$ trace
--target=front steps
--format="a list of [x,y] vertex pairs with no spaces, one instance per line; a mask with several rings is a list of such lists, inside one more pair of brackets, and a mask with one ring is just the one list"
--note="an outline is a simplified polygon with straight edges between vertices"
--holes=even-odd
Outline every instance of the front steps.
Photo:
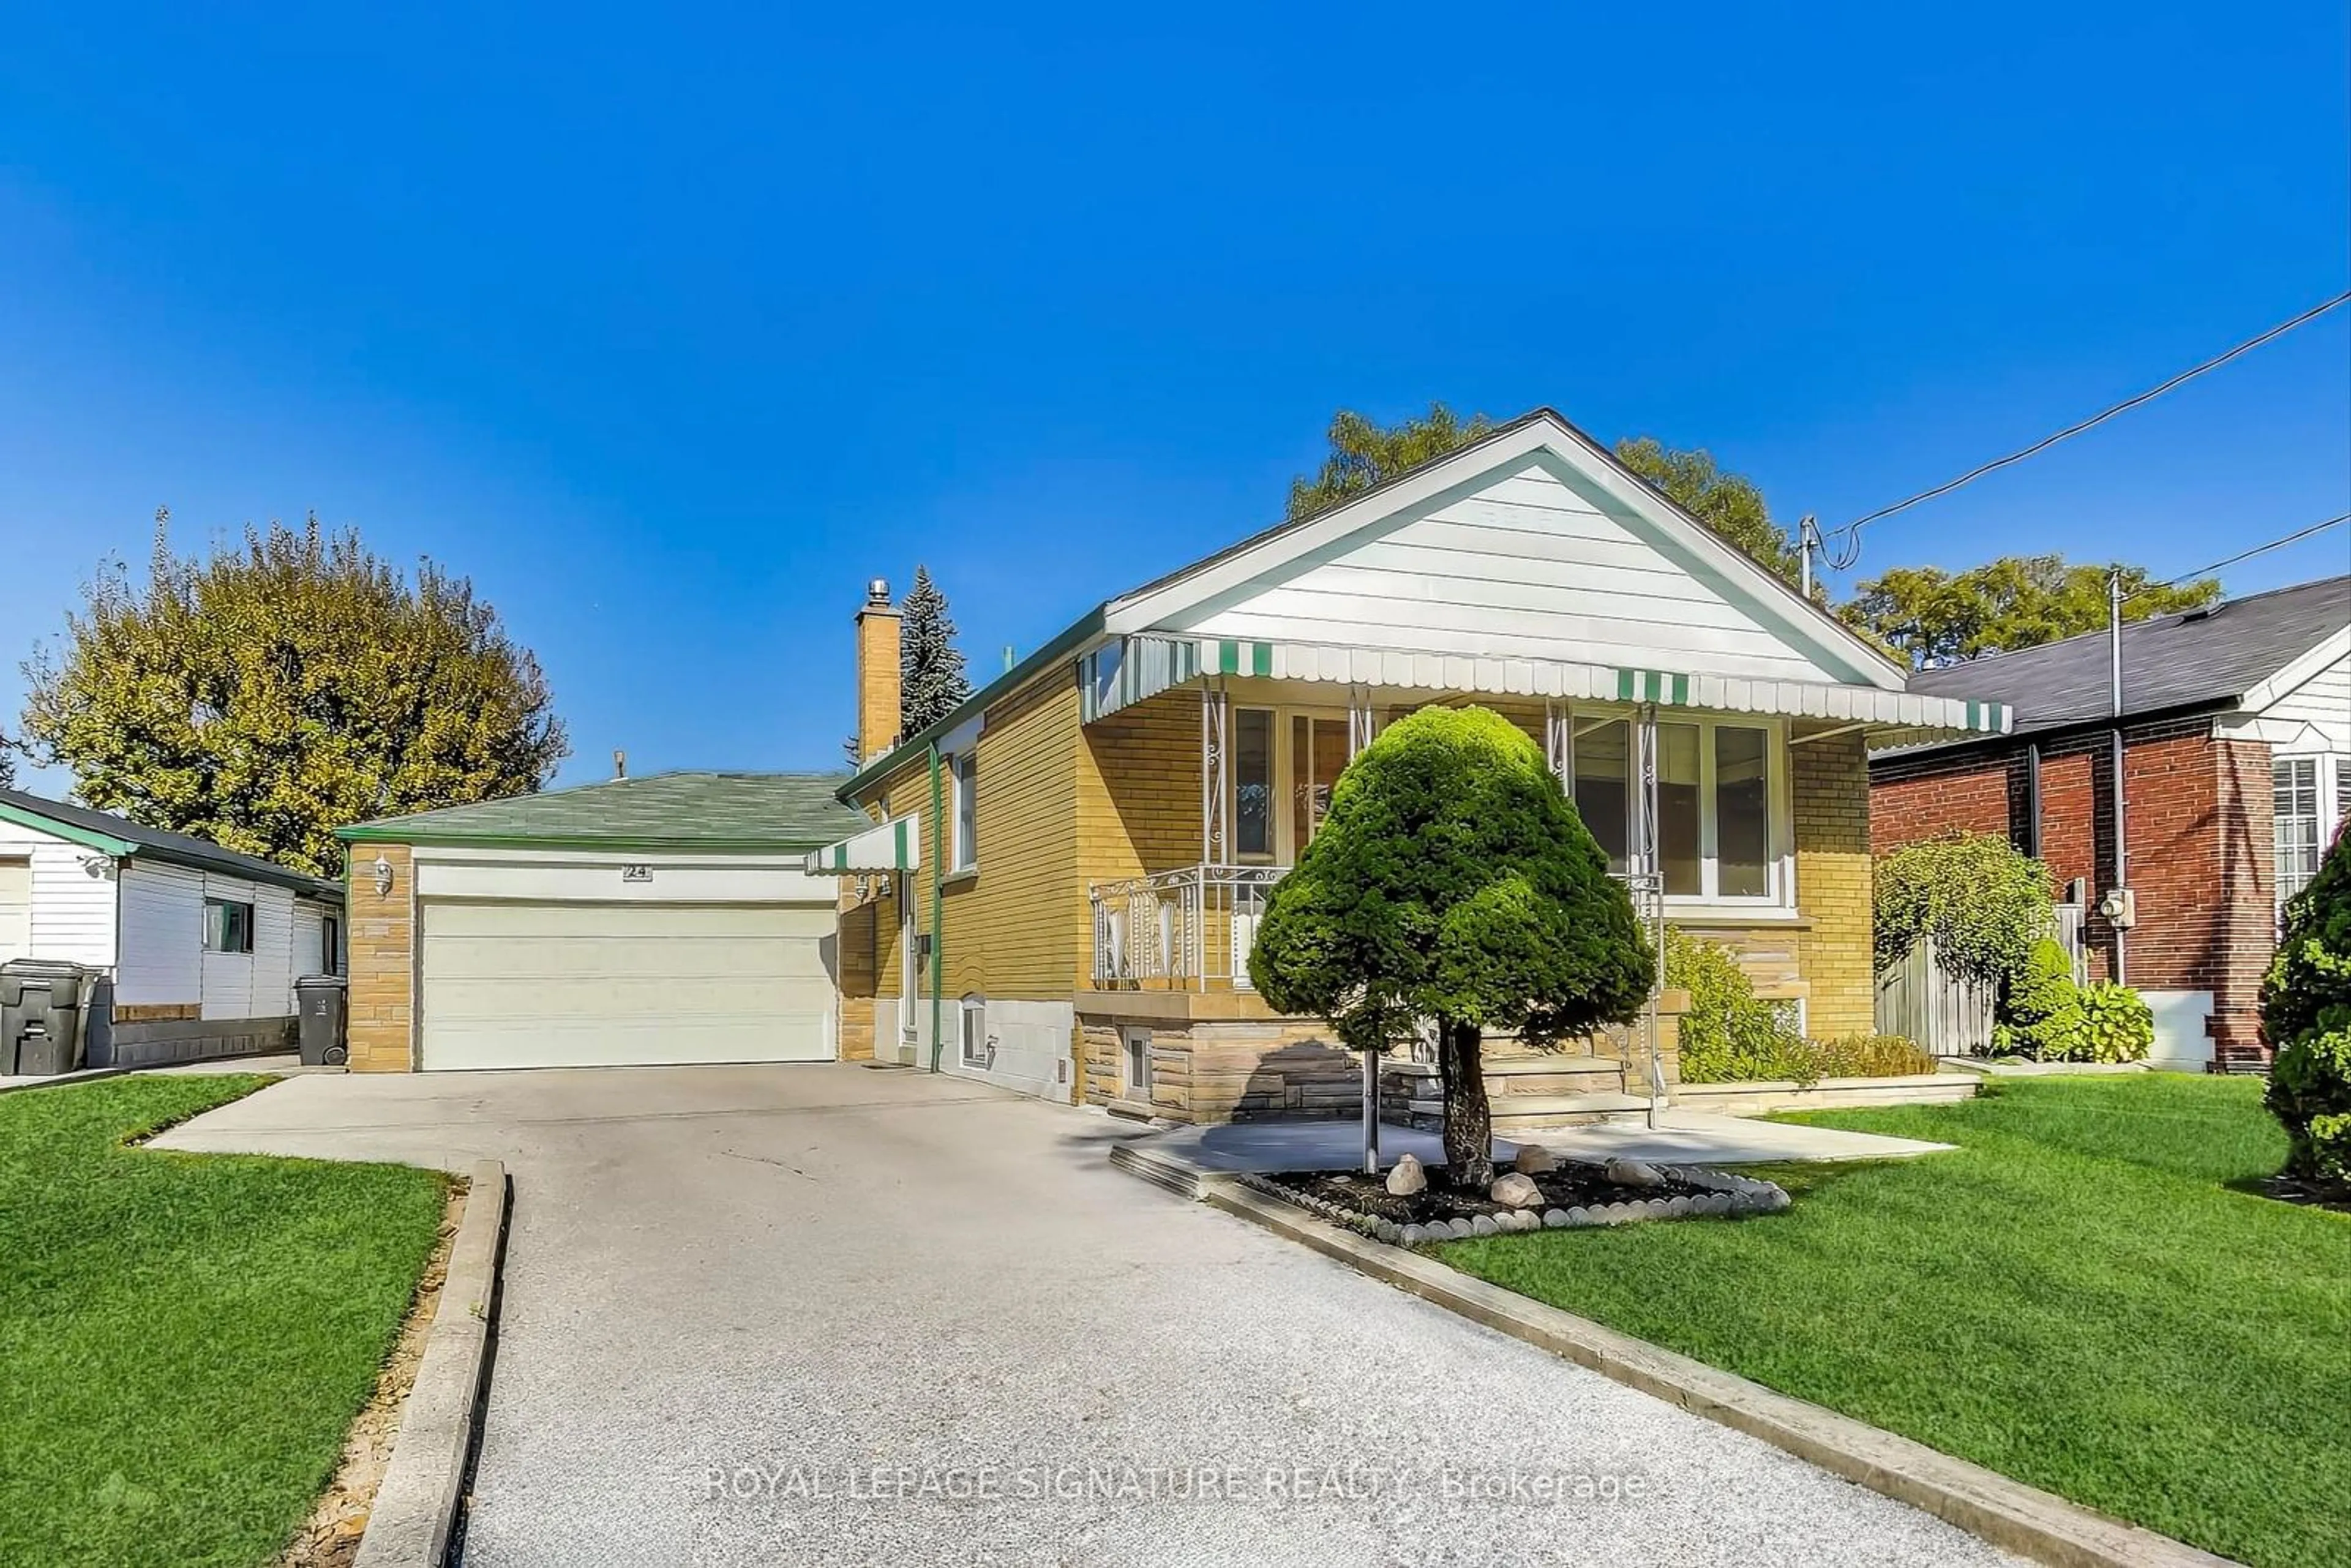
[[[1610,1057],[1529,1054],[1489,1058],[1482,1062],[1493,1129],[1499,1136],[1645,1116],[1648,1109],[1647,1098],[1626,1090],[1638,1087],[1639,1070]],[[1386,1101],[1409,1126],[1440,1127],[1443,1105],[1439,1079],[1432,1067],[1416,1064],[1391,1069]]]

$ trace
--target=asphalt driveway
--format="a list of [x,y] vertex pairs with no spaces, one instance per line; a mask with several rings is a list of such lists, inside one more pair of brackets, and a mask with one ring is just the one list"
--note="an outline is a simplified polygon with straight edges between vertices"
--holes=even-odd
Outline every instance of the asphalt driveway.
[[438,1164],[506,1160],[515,1192],[497,1349],[464,1561],[471,1568],[787,1563],[1971,1563],[2006,1561],[1973,1538],[1791,1458],[1376,1283],[1230,1217],[1174,1198],[1107,1167],[1105,1146],[1130,1128],[951,1079],[846,1065],[294,1078],[174,1131],[166,1145]]

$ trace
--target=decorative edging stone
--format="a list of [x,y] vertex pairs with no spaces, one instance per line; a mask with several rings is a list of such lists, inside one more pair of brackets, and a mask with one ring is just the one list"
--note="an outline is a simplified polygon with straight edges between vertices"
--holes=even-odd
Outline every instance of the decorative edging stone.
[[1707,1190],[1707,1197],[1632,1198],[1605,1205],[1520,1210],[1421,1224],[1404,1224],[1366,1216],[1344,1205],[1290,1188],[1253,1172],[1231,1176],[1228,1181],[1390,1246],[1413,1247],[1426,1243],[1536,1230],[1608,1227],[1651,1220],[1741,1217],[1779,1212],[1790,1207],[1790,1196],[1775,1183],[1699,1167],[1660,1165],[1653,1167],[1668,1178]]
[[507,1176],[501,1162],[485,1159],[472,1166],[464,1215],[452,1247],[442,1292],[411,1390],[402,1406],[393,1448],[372,1505],[352,1568],[440,1568],[446,1554],[477,1423],[501,1262],[507,1194]]
[[1203,1182],[1202,1200],[1442,1307],[1724,1426],[1749,1434],[1834,1474],[1923,1511],[1999,1547],[2059,1568],[2242,1568],[2232,1561],[2089,1509],[1976,1465],[1458,1271],[1424,1253],[1371,1244],[1360,1232],[1293,1211],[1301,1206],[1268,1201],[1246,1178]]

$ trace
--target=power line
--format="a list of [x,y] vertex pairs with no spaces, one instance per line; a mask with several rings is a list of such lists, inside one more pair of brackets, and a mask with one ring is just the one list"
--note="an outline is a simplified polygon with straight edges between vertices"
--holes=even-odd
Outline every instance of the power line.
[[2252,548],[2224,559],[2180,575],[2166,581],[2147,584],[2134,591],[2124,602],[2148,592],[2207,576],[2259,555],[2296,542],[2351,520],[2351,512],[2346,512],[2280,538]]
[[1850,569],[1859,559],[1860,530],[1866,525],[1947,494],[1989,474],[2026,459],[2158,397],[2350,301],[2351,290],[2347,290],[2154,387],[2020,450],[1981,465],[1951,480],[1864,516],[1830,532],[1829,538],[1843,538],[1844,545],[1829,553],[1829,566],[1839,571]]

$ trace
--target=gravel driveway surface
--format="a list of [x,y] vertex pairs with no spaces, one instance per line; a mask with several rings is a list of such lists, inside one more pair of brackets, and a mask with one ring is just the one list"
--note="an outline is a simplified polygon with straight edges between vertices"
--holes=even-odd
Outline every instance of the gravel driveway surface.
[[498,1342],[464,1562],[470,1568],[877,1563],[915,1564],[1961,1564],[2011,1560],[1933,1519],[1361,1276],[1233,1218],[1171,1197],[1105,1166],[1123,1124],[913,1071],[809,1065],[294,1078],[172,1132],[165,1145],[463,1165],[484,1155],[508,1162],[515,1197]]

